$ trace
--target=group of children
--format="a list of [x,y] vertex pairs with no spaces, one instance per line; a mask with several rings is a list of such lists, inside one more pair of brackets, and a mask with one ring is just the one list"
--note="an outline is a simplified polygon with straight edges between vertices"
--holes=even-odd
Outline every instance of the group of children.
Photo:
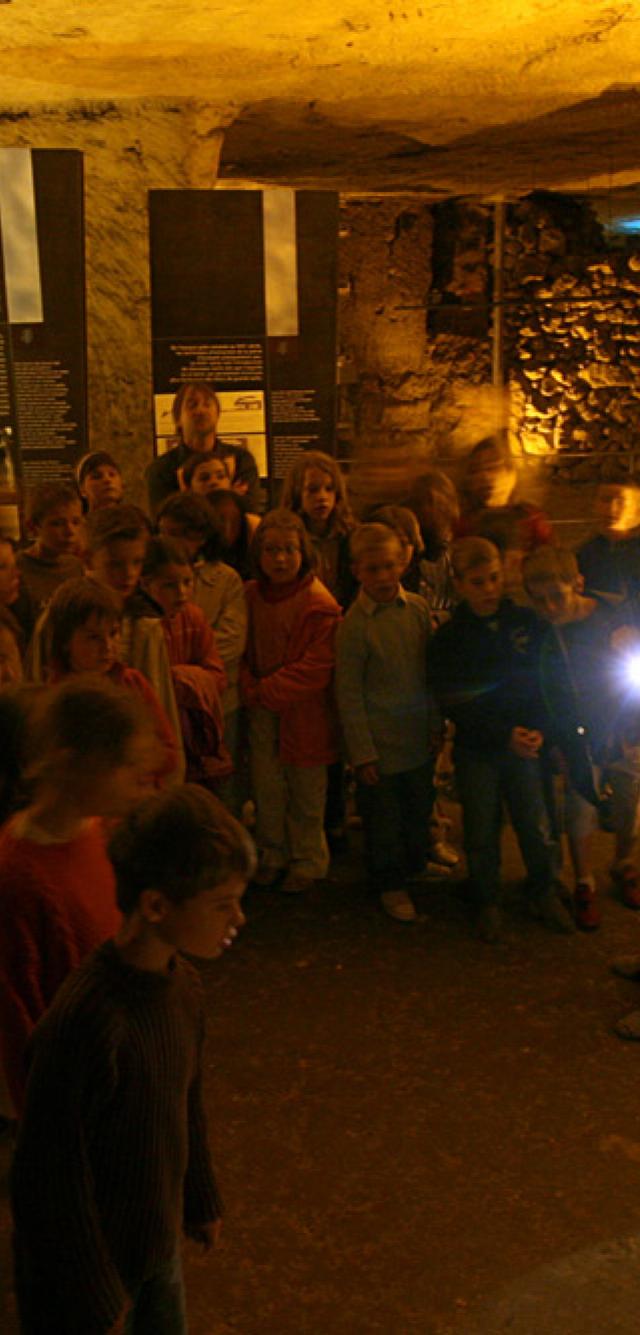
[[[31,546],[16,555],[9,540],[0,540],[0,724],[5,743],[0,798],[0,982],[4,1067],[15,1110],[24,1117],[13,1174],[18,1298],[25,1332],[128,1330],[138,1335],[185,1330],[177,1248],[179,1210],[187,1233],[205,1242],[221,1212],[205,1144],[200,1096],[201,1005],[194,976],[178,955],[183,951],[210,958],[231,942],[243,920],[240,902],[245,883],[296,895],[324,877],[346,826],[345,774],[351,774],[370,888],[389,917],[410,924],[417,916],[410,888],[435,861],[445,875],[458,856],[432,834],[437,763],[450,730],[475,930],[489,942],[501,931],[499,872],[503,808],[507,806],[526,868],[530,912],[553,931],[597,928],[599,911],[590,857],[590,838],[604,807],[617,840],[614,873],[625,903],[640,908],[636,846],[640,783],[640,713],[624,674],[636,640],[640,563],[639,494],[630,482],[599,488],[596,537],[576,556],[556,545],[544,514],[514,497],[515,469],[499,443],[487,439],[470,454],[462,505],[449,477],[435,469],[414,479],[402,504],[379,504],[356,523],[343,474],[333,459],[317,451],[301,455],[285,482],[280,506],[257,519],[229,470],[216,486],[220,450],[181,453],[174,491],[160,502],[154,521],[124,498],[120,469],[107,453],[86,457],[78,473],[79,489],[48,487],[33,498]],[[566,827],[577,882],[570,896],[561,882],[561,835]],[[254,805],[257,861],[240,820],[250,798]],[[73,1172],[63,1169],[64,1146],[73,1146]]]

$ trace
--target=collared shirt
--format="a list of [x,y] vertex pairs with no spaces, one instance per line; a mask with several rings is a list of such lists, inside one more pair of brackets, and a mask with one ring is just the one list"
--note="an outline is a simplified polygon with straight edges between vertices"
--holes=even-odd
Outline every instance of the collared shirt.
[[420,596],[401,589],[391,603],[378,603],[361,590],[338,631],[337,646],[336,688],[342,726],[350,761],[355,766],[376,762],[381,773],[392,774],[417,768],[427,761],[431,748],[431,734],[438,724],[437,710],[426,686],[426,656],[430,630],[430,619],[427,604]]

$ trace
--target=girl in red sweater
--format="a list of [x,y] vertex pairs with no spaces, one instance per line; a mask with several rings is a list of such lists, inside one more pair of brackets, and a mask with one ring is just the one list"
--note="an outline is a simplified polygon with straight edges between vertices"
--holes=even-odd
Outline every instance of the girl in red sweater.
[[231,759],[223,741],[224,722],[220,698],[227,684],[226,672],[217,646],[214,632],[200,607],[193,600],[194,578],[187,549],[171,538],[150,538],[143,567],[142,584],[145,592],[162,616],[162,623],[182,730],[189,781],[208,784],[229,774],[232,769]]
[[105,846],[101,819],[119,818],[147,794],[150,738],[147,717],[134,694],[99,679],[77,679],[44,691],[32,723],[27,773],[32,785],[31,801],[0,830],[0,1039],[6,1079],[16,1110],[20,1111],[25,1079],[25,1048],[33,1027],[49,1005],[64,978],[94,949],[117,930],[121,918],[116,908],[114,879]]
[[279,888],[294,894],[307,888],[328,870],[328,851],[323,829],[327,765],[338,759],[337,734],[331,691],[335,655],[334,642],[341,609],[327,589],[312,573],[312,551],[302,519],[282,508],[266,514],[256,531],[253,550],[260,577],[246,585],[249,625],[247,648],[240,676],[242,694],[249,709],[249,733],[253,792],[256,805],[256,840],[261,860],[255,883],[273,886],[287,872]]

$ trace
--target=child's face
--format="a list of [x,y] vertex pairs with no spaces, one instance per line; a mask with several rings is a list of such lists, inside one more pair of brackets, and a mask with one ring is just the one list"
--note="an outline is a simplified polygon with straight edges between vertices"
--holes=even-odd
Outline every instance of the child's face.
[[583,580],[578,576],[574,581],[563,581],[557,578],[539,579],[527,582],[526,589],[533,608],[541,617],[556,625],[562,625],[578,619]]
[[0,625],[0,686],[19,684],[23,678],[22,663],[16,639],[9,628]]
[[160,536],[179,541],[186,550],[190,561],[195,561],[203,544],[203,536],[193,530],[187,529],[177,520],[168,516],[163,516],[160,520],[158,525]]
[[231,878],[212,889],[203,891],[179,904],[173,904],[163,896],[165,914],[155,928],[162,940],[176,949],[203,959],[213,959],[219,957],[225,949],[230,947],[237,933],[246,921],[242,911],[241,902],[246,882],[236,877]]
[[353,565],[354,574],[364,592],[376,603],[390,603],[397,597],[401,578],[407,565],[406,553],[397,537],[390,537],[389,541],[385,542],[363,554]]
[[118,502],[123,498],[123,482],[119,470],[112,465],[104,463],[99,465],[86,475],[83,481],[81,490],[87,501],[90,512]]
[[489,508],[507,505],[515,486],[516,472],[490,452],[479,454],[471,463],[468,470],[467,479],[468,488],[480,504]]
[[98,760],[72,758],[73,772],[68,781],[69,785],[77,790],[77,799],[81,812],[85,817],[99,816],[105,819],[113,819],[122,817],[153,791],[153,775],[158,763],[158,744],[151,732],[144,729],[131,738],[118,762],[114,765],[106,765]]
[[473,614],[479,617],[493,617],[497,612],[503,592],[503,573],[501,561],[497,558],[472,568],[455,578],[455,584],[460,599],[466,601]]
[[291,529],[269,528],[264,537],[260,558],[260,565],[263,573],[270,582],[280,585],[291,582],[297,578],[302,564],[302,553],[298,534]]
[[190,487],[191,491],[197,494],[206,495],[218,490],[231,490],[231,480],[224,461],[220,459],[214,459],[202,463],[195,468],[192,475]]
[[123,603],[134,593],[138,585],[144,560],[147,542],[145,536],[134,539],[116,539],[90,554],[89,563],[94,575],[98,582],[111,589],[117,594]]
[[611,484],[600,486],[596,494],[595,511],[597,523],[601,532],[616,535],[623,534],[636,526],[638,521],[638,494],[635,488]]
[[193,575],[190,565],[174,564],[168,564],[154,575],[144,581],[145,588],[153,599],[163,610],[165,617],[170,618],[174,616],[192,599],[193,591]]
[[336,494],[334,482],[329,472],[311,465],[304,474],[301,496],[302,510],[309,520],[312,531],[322,532],[326,527],[330,519],[336,504]]
[[93,611],[84,624],[72,632],[67,648],[67,656],[71,673],[89,673],[107,674],[119,657],[121,626],[120,620],[113,621]]
[[41,549],[57,557],[71,554],[79,548],[83,521],[80,501],[57,506],[45,516],[37,527],[37,538]]
[[20,576],[16,561],[15,553],[11,544],[0,541],[0,603],[5,606],[10,606],[17,598],[20,588]]

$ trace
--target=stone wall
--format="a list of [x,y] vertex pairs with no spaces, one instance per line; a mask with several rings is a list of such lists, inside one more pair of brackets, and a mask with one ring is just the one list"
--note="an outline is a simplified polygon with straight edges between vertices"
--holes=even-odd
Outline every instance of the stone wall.
[[[489,333],[466,335],[463,312],[476,303],[486,283],[487,259],[485,240],[488,209],[459,209],[457,236],[438,267],[433,244],[438,240],[435,208],[414,197],[344,198],[341,213],[339,308],[340,379],[339,454],[349,460],[358,459],[357,480],[402,491],[408,469],[417,471],[426,460],[451,459],[454,440],[461,440],[470,415],[469,388],[485,390],[490,380]],[[430,333],[427,316],[430,306],[439,311],[441,302],[461,317],[457,332]]]
[[147,191],[154,188],[200,188],[214,185],[222,135],[207,108],[176,102],[154,102],[113,102],[69,106],[59,110],[0,111],[0,143],[4,146],[77,149],[83,152],[85,179],[89,434],[90,449],[107,448],[121,461],[131,499],[144,500],[143,472],[152,455],[151,353]]
[[506,243],[506,352],[510,371],[511,433],[525,454],[544,457],[553,462],[553,473],[559,480],[594,481],[634,469],[640,445],[640,254],[606,247],[604,233],[587,208],[559,200],[542,203],[525,201],[511,211]]

